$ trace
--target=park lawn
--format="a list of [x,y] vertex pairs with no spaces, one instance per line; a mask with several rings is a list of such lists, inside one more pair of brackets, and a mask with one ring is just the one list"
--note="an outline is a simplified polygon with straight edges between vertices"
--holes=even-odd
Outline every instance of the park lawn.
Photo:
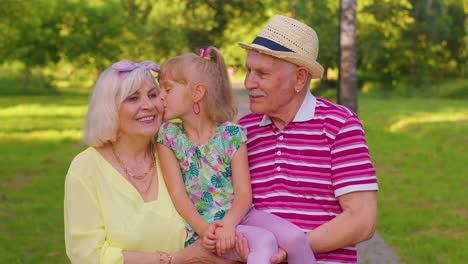
[[379,221],[377,230],[391,246],[405,263],[468,263],[467,253],[468,249],[468,204],[466,200],[466,192],[468,185],[468,169],[466,165],[468,160],[468,101],[432,99],[361,99],[360,115],[364,123],[372,157],[377,170],[380,190],[378,194],[379,206]]
[[[359,114],[365,126],[373,160],[377,169],[380,189],[379,194],[379,218],[378,231],[405,263],[467,263],[466,254],[468,250],[467,236],[468,210],[465,198],[468,170],[465,166],[468,156],[466,148],[468,141],[468,102],[463,101],[432,99],[380,99],[361,97]],[[67,263],[63,239],[63,181],[72,157],[85,148],[80,139],[87,98],[84,94],[66,95],[58,96],[18,96],[0,97],[0,176],[0,263]]]
[[0,219],[0,263],[68,263],[64,248],[63,221],[63,193],[64,175],[73,156],[85,147],[80,141],[83,116],[86,110],[87,95],[66,95],[64,96],[16,96],[0,97],[0,155]]

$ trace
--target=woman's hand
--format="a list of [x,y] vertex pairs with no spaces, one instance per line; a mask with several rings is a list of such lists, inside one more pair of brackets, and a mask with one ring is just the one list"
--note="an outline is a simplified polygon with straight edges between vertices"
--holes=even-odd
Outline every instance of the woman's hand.
[[183,250],[174,254],[172,254],[173,258],[172,263],[175,264],[233,264],[237,263],[237,262],[219,257],[213,254],[204,248],[201,241],[197,239],[197,241]]

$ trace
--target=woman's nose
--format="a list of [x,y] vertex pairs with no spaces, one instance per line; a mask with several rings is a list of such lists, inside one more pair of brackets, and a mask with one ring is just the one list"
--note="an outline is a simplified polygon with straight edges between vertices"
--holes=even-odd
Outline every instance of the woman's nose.
[[147,109],[149,108],[153,108],[154,106],[154,105],[150,98],[145,96],[146,97],[143,97],[142,103],[142,107]]

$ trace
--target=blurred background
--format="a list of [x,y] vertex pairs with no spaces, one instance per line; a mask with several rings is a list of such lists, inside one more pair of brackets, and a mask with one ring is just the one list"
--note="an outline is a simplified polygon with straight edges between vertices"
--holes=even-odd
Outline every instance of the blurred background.
[[[242,88],[246,52],[237,45],[239,41],[250,43],[274,14],[291,16],[313,27],[319,36],[320,48],[318,60],[326,69],[324,77],[313,82],[310,88],[314,94],[336,101],[339,79],[340,51],[340,3],[349,1],[271,0],[227,0],[0,0],[0,263],[67,263],[63,242],[63,181],[71,159],[86,147],[81,141],[81,129],[87,108],[87,99],[98,73],[116,61],[124,59],[139,61],[150,59],[160,64],[170,57],[187,52],[198,52],[199,48],[214,45],[224,54],[234,86]],[[372,157],[377,169],[380,187],[378,231],[403,263],[468,263],[468,204],[465,197],[468,184],[466,162],[468,158],[468,81],[466,77],[468,68],[467,1],[451,0],[359,0],[355,9],[355,41],[354,45],[359,115],[365,126]],[[240,104],[246,104],[248,99],[242,94]]]

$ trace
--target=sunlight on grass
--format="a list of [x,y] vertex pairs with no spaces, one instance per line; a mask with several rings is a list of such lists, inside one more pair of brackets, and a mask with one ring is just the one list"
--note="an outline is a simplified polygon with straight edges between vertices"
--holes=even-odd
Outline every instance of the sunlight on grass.
[[24,133],[6,133],[0,132],[0,139],[3,141],[13,140],[34,141],[52,141],[75,140],[81,140],[82,136],[82,130],[70,129],[68,130],[48,130],[36,131]]
[[22,104],[13,106],[0,109],[0,117],[3,116],[55,116],[64,115],[72,117],[83,116],[87,110],[87,106],[75,106],[53,105],[29,104]]
[[438,123],[443,122],[451,122],[468,121],[468,112],[466,111],[457,112],[449,111],[442,111],[444,112],[430,113],[418,113],[401,119],[394,123],[389,126],[388,130],[391,132],[400,132],[413,125],[418,124]]

